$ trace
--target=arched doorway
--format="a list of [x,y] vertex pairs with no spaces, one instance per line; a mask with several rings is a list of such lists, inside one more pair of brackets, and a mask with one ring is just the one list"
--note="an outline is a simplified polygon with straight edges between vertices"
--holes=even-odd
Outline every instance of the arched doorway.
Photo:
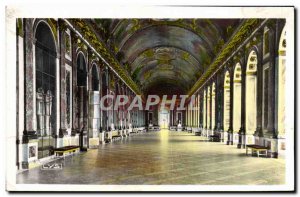
[[224,143],[227,143],[228,139],[228,132],[230,124],[230,87],[230,75],[229,71],[226,71],[224,79],[224,101],[223,105],[224,107],[224,111],[223,116],[224,116],[223,120],[224,136]]
[[241,125],[241,101],[242,77],[242,72],[240,63],[237,63],[235,67],[233,81],[233,143],[236,144],[238,143],[238,133],[240,129]]
[[[101,94],[102,98],[107,95],[108,91],[108,83],[107,74],[104,70],[104,73],[102,75],[102,89]],[[107,131],[108,129],[108,115],[107,110],[102,110],[102,128]],[[107,98],[103,104],[106,108],[107,105]]]
[[285,90],[286,82],[286,28],[284,27],[281,34],[278,51],[278,103],[278,140],[279,138],[278,147],[279,155],[283,155],[282,154],[285,149],[285,143],[286,123],[286,106],[285,104],[286,100],[285,98],[286,94]]
[[112,77],[115,77],[111,75],[109,78],[110,78],[109,83],[109,92],[110,98],[107,99],[109,108],[108,113],[108,122],[110,130],[115,131],[116,129],[115,124],[114,109],[116,94],[115,90],[115,86],[114,82],[116,80]]
[[43,158],[52,155],[52,150],[55,145],[55,141],[53,137],[56,133],[57,127],[56,93],[57,95],[56,88],[56,50],[54,38],[50,28],[46,23],[42,21],[37,26],[35,36],[36,41],[35,48],[35,62],[36,70],[35,68],[36,78],[36,104],[37,126],[37,132],[39,137],[38,144],[38,158]]
[[206,131],[207,127],[206,122],[206,108],[207,110],[206,106],[207,108],[206,103],[206,90],[204,90],[203,95],[203,132],[202,132],[206,137]]
[[[115,110],[116,118],[115,127],[120,130],[121,130],[121,122],[120,107],[119,107]],[[116,83],[116,96],[121,95],[120,90],[120,88],[118,83]]]
[[211,108],[211,104],[210,106],[211,102],[210,104],[211,97],[210,92],[211,94],[210,89],[210,85],[207,89],[207,110],[206,108],[207,114],[207,136],[211,135],[211,123],[210,125],[211,121],[210,123],[211,117],[211,110],[210,112]]
[[76,60],[77,66],[77,108],[77,112],[78,128],[80,133],[88,131],[87,130],[87,103],[88,105],[87,98],[87,70],[85,58],[83,54],[83,53],[80,52],[77,57],[77,62]]
[[211,101],[212,99],[211,104],[211,121],[212,135],[214,135],[215,123],[215,83],[213,83],[212,88]]
[[[124,106],[126,114],[126,127],[128,130],[129,126],[129,125],[131,121],[130,111],[128,109],[129,105],[128,107],[128,103],[125,105]],[[128,97],[129,95],[129,90],[130,89],[126,88],[125,95],[126,96]],[[139,123],[140,125],[140,122]]]
[[92,75],[91,90],[94,91],[99,91],[99,79],[97,65],[95,64],[93,64],[92,69]]
[[99,78],[97,66],[98,65],[94,64],[92,65],[91,76],[91,87],[89,93],[89,137],[92,138],[96,138],[100,135],[98,133],[100,129],[101,120],[100,105],[100,99],[99,82]]
[[165,109],[165,110],[160,111],[159,116],[159,125],[161,129],[168,129],[169,123],[169,111]]
[[246,72],[246,78],[245,89],[246,87],[245,96],[246,101],[245,108],[245,122],[246,140],[246,144],[253,144],[254,142],[254,135],[256,128],[256,118],[257,111],[256,113],[257,107],[256,109],[257,103],[257,56],[256,51],[252,50],[249,55],[247,63]]

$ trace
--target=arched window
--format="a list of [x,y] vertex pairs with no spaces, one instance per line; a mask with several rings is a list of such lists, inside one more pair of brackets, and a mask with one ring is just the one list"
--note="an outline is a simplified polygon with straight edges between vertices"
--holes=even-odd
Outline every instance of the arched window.
[[206,101],[206,90],[204,90],[203,95],[203,128],[206,128],[207,124],[206,123],[206,119],[207,112],[206,108],[207,110]]
[[77,86],[85,86],[87,85],[86,80],[87,82],[87,72],[85,59],[82,53],[79,53],[77,59]]
[[[108,89],[107,80],[107,75],[105,71],[104,72],[102,75],[102,84],[101,82],[102,88],[102,96],[103,98],[106,94],[107,96],[107,87]],[[104,130],[107,130],[108,128],[108,114],[106,110],[103,110],[102,113],[103,116],[102,121],[102,126]],[[107,98],[104,104],[106,107],[107,105]]]
[[[51,97],[51,104],[47,106],[43,113],[48,113],[45,115],[50,116],[50,120],[43,121],[38,119],[37,124],[37,128],[39,135],[43,136],[47,136],[55,133],[56,129],[56,96],[55,98],[56,92],[56,51],[55,44],[51,30],[48,25],[44,22],[40,22],[37,27],[35,36],[36,40],[35,56],[36,60],[36,91],[44,95],[41,98],[45,99],[45,95],[47,94],[50,100]],[[42,108],[44,106],[37,106],[37,115],[39,115],[39,108]]]
[[230,92],[230,76],[229,71],[227,71],[224,78],[224,120],[223,118],[224,124],[223,122],[224,131],[227,132],[229,128],[230,124]]
[[278,63],[278,137],[283,138],[285,138],[286,122],[286,97],[285,99],[286,94],[285,90],[286,82],[286,29],[285,26],[281,34],[279,45],[279,49],[278,54],[279,54]]
[[88,109],[87,102],[87,87],[86,89],[87,83],[87,69],[85,60],[84,55],[80,52],[77,57],[77,101],[78,99],[77,106],[77,119],[78,117],[77,125],[80,132],[86,129],[87,127],[87,107]]
[[105,71],[102,76],[102,96],[105,96],[107,93],[108,84],[107,83],[107,77]]
[[245,100],[246,98],[245,109],[245,116],[246,114],[245,121],[245,128],[247,137],[246,138],[246,144],[252,144],[254,143],[254,139],[253,135],[256,129],[257,100],[257,56],[256,51],[252,50],[249,55],[247,63],[246,72],[245,89],[246,87]]
[[[114,125],[118,128],[120,128],[121,124],[120,109],[119,107],[116,111],[116,125]],[[120,95],[119,85],[117,81],[116,83],[115,88],[116,94],[116,98],[119,94]]]
[[94,64],[92,68],[92,91],[99,91],[99,79],[98,75],[97,66]]
[[211,97],[212,95],[211,99],[212,99],[211,103],[212,101],[211,108],[211,118],[212,118],[211,122],[212,134],[215,134],[213,133],[215,126],[215,101],[216,103],[215,98],[216,100],[215,93],[215,83],[213,83],[212,88],[212,92]]
[[210,125],[211,121],[210,123],[211,117],[211,110],[210,112],[211,108],[211,102],[210,104],[211,98],[211,96],[210,85],[207,89],[207,109],[206,107],[207,115],[207,129],[209,130],[211,127],[211,123]]
[[233,81],[233,115],[232,119],[233,123],[233,143],[238,143],[238,137],[237,133],[238,133],[241,127],[241,104],[242,86],[242,71],[240,63],[237,63],[235,67]]

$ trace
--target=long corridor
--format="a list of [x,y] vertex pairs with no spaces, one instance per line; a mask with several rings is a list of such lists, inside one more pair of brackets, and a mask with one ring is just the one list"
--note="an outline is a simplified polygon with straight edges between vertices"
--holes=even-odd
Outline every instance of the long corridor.
[[103,145],[98,149],[92,149],[72,157],[67,157],[65,161],[61,160],[51,161],[63,164],[63,169],[57,170],[42,170],[40,167],[17,174],[17,179],[19,184],[75,184],[116,185],[114,184],[129,185],[145,184],[147,185],[190,184],[213,185],[252,185],[285,184],[285,164],[283,159],[259,158],[245,155],[245,150],[215,142],[208,142],[205,137],[195,136],[191,133],[162,130],[158,132],[145,133],[134,136],[109,144]]

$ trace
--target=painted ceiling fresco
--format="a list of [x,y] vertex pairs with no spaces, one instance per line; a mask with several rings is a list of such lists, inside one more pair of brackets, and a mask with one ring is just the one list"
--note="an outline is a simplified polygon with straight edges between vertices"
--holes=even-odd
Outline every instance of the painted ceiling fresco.
[[150,94],[159,94],[164,92],[182,94],[186,94],[206,70],[228,40],[241,23],[241,19],[92,19],[90,22],[98,34],[113,52],[120,63],[126,70],[133,80],[138,85],[145,95]]

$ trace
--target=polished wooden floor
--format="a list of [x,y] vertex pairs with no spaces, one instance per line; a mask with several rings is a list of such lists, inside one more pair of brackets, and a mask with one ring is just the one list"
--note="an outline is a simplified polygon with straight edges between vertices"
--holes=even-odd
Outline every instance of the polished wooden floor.
[[285,164],[284,159],[279,159],[261,158],[246,156],[244,149],[238,149],[234,146],[229,146],[216,142],[208,142],[204,137],[196,136],[188,133],[163,130],[159,132],[145,133],[130,137],[114,143],[104,145],[97,149],[90,150],[85,153],[81,153],[75,156],[66,158],[65,161],[56,159],[55,163],[63,163],[63,169],[59,170],[43,170],[37,168],[17,174],[17,183],[64,184],[120,184],[124,185],[133,184],[142,184],[153,185],[162,184],[166,185],[173,184],[190,184],[213,185],[264,185],[285,184]]

